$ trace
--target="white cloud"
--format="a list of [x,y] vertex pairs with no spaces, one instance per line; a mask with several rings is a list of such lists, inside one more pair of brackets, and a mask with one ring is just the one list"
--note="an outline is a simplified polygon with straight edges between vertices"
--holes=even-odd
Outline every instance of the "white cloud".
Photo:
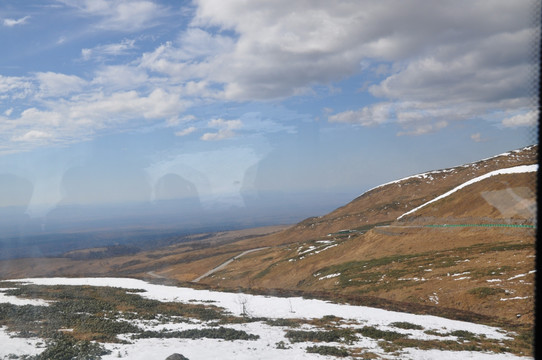
[[23,135],[14,137],[12,141],[28,142],[37,141],[48,139],[52,137],[53,136],[49,133],[42,131],[36,130],[32,130],[27,132]]
[[241,128],[242,124],[241,120],[226,120],[220,118],[214,119],[208,122],[208,127],[213,128],[217,128],[219,132],[209,132],[202,135],[201,139],[205,141],[212,141],[221,140],[234,137],[236,134],[233,130]]
[[24,98],[31,94],[34,87],[30,79],[25,77],[20,77],[4,76],[0,75],[0,99],[10,98],[13,99],[19,99]]
[[[200,0],[192,26],[215,26],[236,32],[235,47],[200,61],[194,66],[181,59],[159,55],[154,59],[156,71],[189,74],[223,86],[224,91],[215,96],[230,100],[247,100],[279,98],[306,93],[315,85],[333,82],[362,71],[370,71],[387,78],[368,88],[372,95],[403,109],[403,118],[411,116],[404,133],[426,133],[442,127],[444,122],[471,117],[480,117],[487,113],[525,105],[532,97],[525,84],[530,82],[537,60],[529,55],[537,45],[538,25],[531,14],[535,2],[513,3],[505,1],[458,1],[451,3],[413,1],[343,1],[339,3],[324,1],[288,1],[260,2]],[[371,124],[383,122],[366,116],[373,109],[360,109],[334,116],[331,120]],[[434,106],[443,108],[449,119],[429,118],[439,111]],[[415,111],[421,115],[416,123],[411,113]],[[176,52],[173,46],[168,52]],[[416,104],[409,108],[404,104]]]
[[448,122],[444,121],[433,122],[429,122],[416,122],[412,129],[406,131],[402,131],[397,134],[398,136],[409,135],[422,135],[435,132],[444,128],[448,126]]
[[132,50],[136,48],[135,44],[135,40],[131,39],[125,39],[119,43],[113,43],[104,45],[100,45],[95,47],[91,49],[85,48],[81,50],[81,55],[84,60],[102,60],[109,57],[124,55],[128,54]]
[[475,142],[483,142],[486,140],[484,139],[483,139],[480,133],[475,133],[470,136],[471,140],[473,140]]
[[106,88],[114,90],[131,89],[136,89],[145,84],[149,81],[149,76],[145,70],[131,65],[112,65],[108,66],[105,66],[98,70],[96,72],[92,81],[92,84],[106,87]]
[[112,30],[124,32],[129,32],[138,31],[156,25],[156,19],[166,15],[165,8],[151,1],[123,0],[58,0],[66,5],[72,7],[77,8],[82,15],[95,16],[101,18],[101,20],[96,27],[106,30]]
[[74,75],[67,75],[59,73],[50,72],[40,73],[34,74],[39,83],[39,96],[48,97],[56,97],[65,96],[75,92],[78,92],[82,90],[86,84],[86,81]]
[[79,94],[63,100],[55,99],[45,99],[41,102],[45,108],[41,109],[34,107],[27,108],[14,118],[0,120],[0,142],[7,143],[11,141],[28,143],[35,146],[53,143],[69,143],[86,139],[104,131],[110,131],[114,129],[125,129],[136,128],[149,122],[163,121],[172,118],[176,118],[188,107],[188,102],[182,100],[179,94],[169,92],[162,89],[156,89],[147,94],[141,94],[135,91],[114,92],[106,94],[98,91]]
[[189,127],[180,131],[175,132],[175,135],[180,137],[188,135],[192,133],[198,129],[195,127]]
[[392,118],[394,110],[392,105],[388,103],[379,103],[357,110],[351,110],[328,116],[328,121],[334,123],[346,123],[359,124],[365,126],[373,126],[384,123]]
[[[506,126],[532,126],[536,119],[529,107],[533,96],[528,89],[537,62],[529,53],[536,53],[538,25],[530,22],[534,1],[516,2],[505,1],[461,0],[446,3],[417,0],[387,0],[383,1],[345,0],[338,2],[319,0],[248,2],[244,0],[194,0],[195,14],[190,24],[175,38],[143,53],[135,61],[133,56],[148,44],[139,37],[135,40],[126,39],[80,50],[82,60],[108,60],[86,72],[92,79],[86,80],[78,76],[53,72],[42,72],[24,77],[0,76],[0,99],[15,109],[4,114],[12,119],[0,129],[0,143],[22,138],[33,129],[51,135],[42,141],[69,141],[78,136],[89,136],[101,131],[130,128],[142,123],[163,122],[171,126],[183,123],[182,113],[191,105],[227,101],[251,101],[286,98],[295,95],[316,93],[315,89],[328,89],[333,92],[337,83],[353,75],[368,74],[372,85],[365,88],[377,103],[325,114],[330,122],[375,126],[396,121],[401,135],[430,133],[446,127],[454,121],[476,118],[488,118],[486,114],[508,114],[492,120]],[[156,25],[158,20],[171,14],[162,3],[140,0],[58,0],[95,22],[94,28],[121,31],[137,31]],[[233,137],[242,126],[243,133],[290,131],[295,129],[259,116],[247,116],[238,120],[213,119],[201,140],[218,140]],[[24,104],[12,105],[13,100],[24,98]],[[27,17],[12,21],[24,23]],[[133,55],[127,60],[122,55]]]
[[510,117],[506,118],[502,121],[502,125],[506,127],[511,127],[530,126],[534,126],[537,124],[538,116],[538,110],[531,110],[531,111],[523,113]]
[[3,25],[8,27],[12,27],[17,25],[21,25],[26,23],[29,18],[30,20],[30,16],[24,16],[23,18],[15,19],[11,19],[9,18],[3,19]]

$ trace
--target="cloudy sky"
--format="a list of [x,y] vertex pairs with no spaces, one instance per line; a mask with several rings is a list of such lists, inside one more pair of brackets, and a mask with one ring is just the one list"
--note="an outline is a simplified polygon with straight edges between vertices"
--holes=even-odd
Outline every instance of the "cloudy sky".
[[374,185],[419,172],[457,165],[534,143],[538,33],[539,11],[535,1],[484,0],[448,1],[277,0],[263,1],[229,0],[160,1],[156,0],[3,0],[0,8],[0,108],[0,206],[24,204],[36,216],[60,204],[152,201],[197,195],[204,206],[246,206],[247,201],[269,193],[340,193],[352,198]]

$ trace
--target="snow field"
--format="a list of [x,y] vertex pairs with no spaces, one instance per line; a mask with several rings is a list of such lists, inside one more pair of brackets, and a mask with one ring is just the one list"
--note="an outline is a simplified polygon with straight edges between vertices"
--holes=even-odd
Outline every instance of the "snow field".
[[[241,316],[244,307],[249,316],[276,319],[318,319],[331,314],[344,320],[338,326],[342,328],[358,329],[368,326],[374,326],[379,329],[409,334],[409,338],[423,340],[456,340],[454,336],[440,337],[424,333],[424,330],[432,330],[442,333],[448,333],[455,330],[463,330],[495,339],[510,339],[503,331],[494,327],[447,319],[434,316],[409,314],[361,306],[334,304],[326,301],[305,299],[298,297],[282,298],[267,296],[211,291],[151,284],[140,280],[123,278],[37,278],[10,281],[40,285],[75,285],[108,286],[129,289],[141,289],[146,291],[138,294],[144,297],[161,301],[173,301],[191,303],[211,304],[223,308],[234,315]],[[112,353],[101,359],[164,359],[173,353],[179,353],[192,360],[231,358],[240,359],[334,359],[336,357],[307,353],[306,348],[316,344],[311,342],[292,343],[284,336],[289,327],[272,326],[260,321],[247,323],[219,325],[261,336],[256,340],[239,340],[229,341],[218,339],[131,339],[129,334],[118,337],[128,340],[129,344],[103,344]],[[424,351],[406,347],[401,353],[401,359],[489,359],[493,360],[516,359],[524,359],[511,354],[499,354],[463,351],[440,351],[432,350]],[[9,338],[4,329],[0,329],[0,359],[6,358],[9,353],[22,354],[34,354],[43,351],[34,345],[41,340]],[[170,323],[163,324],[158,320],[137,320],[131,322],[145,330],[159,331],[163,329],[170,331],[207,328],[211,324],[190,318],[190,322]],[[398,357],[382,350],[375,339],[361,336],[352,344],[332,343],[321,343],[316,345],[323,345],[362,349],[377,354],[382,358],[394,359]],[[406,322],[421,325],[423,330],[405,330],[389,325],[393,322]],[[311,325],[304,324],[295,330],[323,330]],[[277,344],[281,342],[287,349],[280,349]],[[10,297],[9,302],[22,300]]]

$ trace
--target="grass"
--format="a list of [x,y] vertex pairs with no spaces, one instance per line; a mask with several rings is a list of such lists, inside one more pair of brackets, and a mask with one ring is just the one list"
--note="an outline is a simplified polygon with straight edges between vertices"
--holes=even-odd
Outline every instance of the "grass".
[[[534,244],[514,243],[486,244],[481,243],[466,247],[462,247],[446,250],[409,254],[402,254],[358,261],[352,261],[321,268],[313,272],[311,277],[307,278],[303,281],[303,286],[309,286],[316,283],[319,278],[327,275],[339,273],[336,289],[343,289],[356,288],[356,292],[360,294],[383,291],[387,291],[414,285],[415,281],[410,279],[431,276],[426,270],[449,269],[450,272],[462,262],[468,260],[474,255],[492,251],[512,251],[533,248]],[[471,279],[477,279],[502,274],[513,269],[509,266],[501,266],[499,267],[489,267],[478,269],[469,269]]]
[[505,293],[505,290],[500,288],[488,287],[477,287],[469,290],[468,293],[477,297],[481,299],[486,298],[493,295],[501,294]]

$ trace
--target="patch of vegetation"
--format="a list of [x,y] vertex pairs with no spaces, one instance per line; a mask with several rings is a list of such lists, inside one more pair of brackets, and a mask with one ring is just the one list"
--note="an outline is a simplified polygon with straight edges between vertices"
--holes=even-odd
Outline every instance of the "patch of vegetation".
[[389,221],[384,221],[386,222],[380,222],[368,225],[366,225],[354,228],[353,230],[362,231],[367,231],[377,226],[382,226],[389,225],[393,222]]
[[511,353],[523,356],[531,356],[531,352],[524,349],[531,349],[534,338],[532,329],[522,332],[512,340],[505,340],[489,339],[482,335],[478,335],[465,330],[457,330],[445,333],[438,332],[434,330],[427,330],[423,332],[429,335],[442,337],[453,336],[457,337],[457,340],[421,340],[406,338],[397,339],[390,342],[383,342],[378,344],[386,351],[397,351],[405,347],[415,347],[423,350],[436,349],[444,351],[479,351],[499,353]]
[[[327,275],[340,273],[336,287],[340,289],[355,289],[356,294],[386,291],[412,286],[418,282],[414,278],[420,279],[429,275],[425,270],[432,269],[448,269],[452,271],[464,261],[469,260],[475,254],[481,254],[491,251],[511,251],[532,248],[534,244],[512,243],[489,244],[481,243],[463,247],[438,251],[431,251],[420,253],[395,255],[359,261],[352,261],[325,267],[317,270],[309,277],[303,280],[303,286],[315,285],[318,279]],[[500,274],[512,268],[508,266],[477,269],[470,269],[470,276],[474,279]]]
[[349,356],[349,352],[344,348],[342,348],[331,346],[310,346],[305,349],[309,353],[316,353],[322,355],[329,355],[339,357],[344,357]]
[[403,334],[393,331],[380,330],[372,326],[365,326],[357,331],[363,335],[363,336],[368,337],[374,339],[382,339],[387,341],[391,341],[406,337],[408,334]]
[[415,324],[408,322],[394,322],[389,325],[398,328],[410,330],[410,329],[415,330],[423,330],[423,326],[416,324]]
[[475,334],[471,332],[464,330],[456,330],[451,332],[450,331],[449,335],[455,336],[461,339],[466,340],[472,341],[473,340],[477,340],[479,337]]
[[505,293],[505,290],[500,288],[488,287],[477,287],[469,290],[468,293],[475,296],[479,298],[486,298],[486,297],[498,294]]
[[47,306],[18,306],[6,303],[0,305],[0,326],[7,326],[9,331],[16,332],[25,337],[35,336],[52,339],[56,334],[58,329],[72,329],[73,337],[80,340],[92,340],[104,342],[118,342],[117,335],[129,333],[139,333],[142,329],[126,321],[132,319],[155,320],[174,323],[185,322],[190,318],[206,321],[223,319],[227,316],[216,306],[162,302],[141,297],[135,293],[143,291],[136,289],[123,289],[107,287],[77,286],[51,286],[23,285],[11,284],[19,288],[7,290],[5,294],[28,298],[39,298],[53,301]]
[[491,267],[479,269],[470,269],[466,270],[469,271],[472,279],[477,279],[485,277],[502,275],[503,274],[514,269],[510,266],[502,266],[500,267]]
[[277,319],[269,319],[265,321],[267,325],[284,327],[295,328],[300,326],[300,322],[292,319],[284,319],[281,318]]
[[287,346],[285,342],[281,340],[282,341],[280,341],[275,344],[277,349],[286,350],[286,349],[290,349],[292,347]]
[[403,338],[401,339],[397,339],[392,342],[392,346],[388,350],[396,351],[405,347],[412,347],[417,348],[422,350],[426,350],[435,349],[445,351],[482,351],[487,350],[476,343],[462,343],[452,340],[445,340],[441,341],[437,340],[423,340]]
[[285,337],[289,339],[289,341],[293,343],[300,342],[340,342],[349,344],[358,339],[357,338],[352,330],[348,329],[336,329],[338,330],[322,331],[312,331],[290,330],[286,332]]
[[179,331],[144,331],[138,334],[132,336],[132,339],[151,338],[184,338],[193,339],[208,338],[213,339],[236,340],[255,340],[259,339],[259,335],[249,334],[245,331],[228,328],[220,327],[218,328],[194,329]]
[[531,243],[517,243],[513,244],[507,243],[502,243],[504,244],[500,244],[492,246],[487,250],[490,251],[505,251],[516,250],[533,249],[535,245]]
[[427,330],[425,330],[424,333],[430,335],[444,337],[448,336],[449,335],[445,333],[441,333],[431,329]]
[[54,337],[47,342],[47,348],[41,353],[37,355],[26,358],[32,360],[70,359],[77,360],[100,360],[102,355],[106,355],[111,353],[111,351],[105,349],[102,345],[86,340],[77,340],[71,336],[63,333],[57,333]]

